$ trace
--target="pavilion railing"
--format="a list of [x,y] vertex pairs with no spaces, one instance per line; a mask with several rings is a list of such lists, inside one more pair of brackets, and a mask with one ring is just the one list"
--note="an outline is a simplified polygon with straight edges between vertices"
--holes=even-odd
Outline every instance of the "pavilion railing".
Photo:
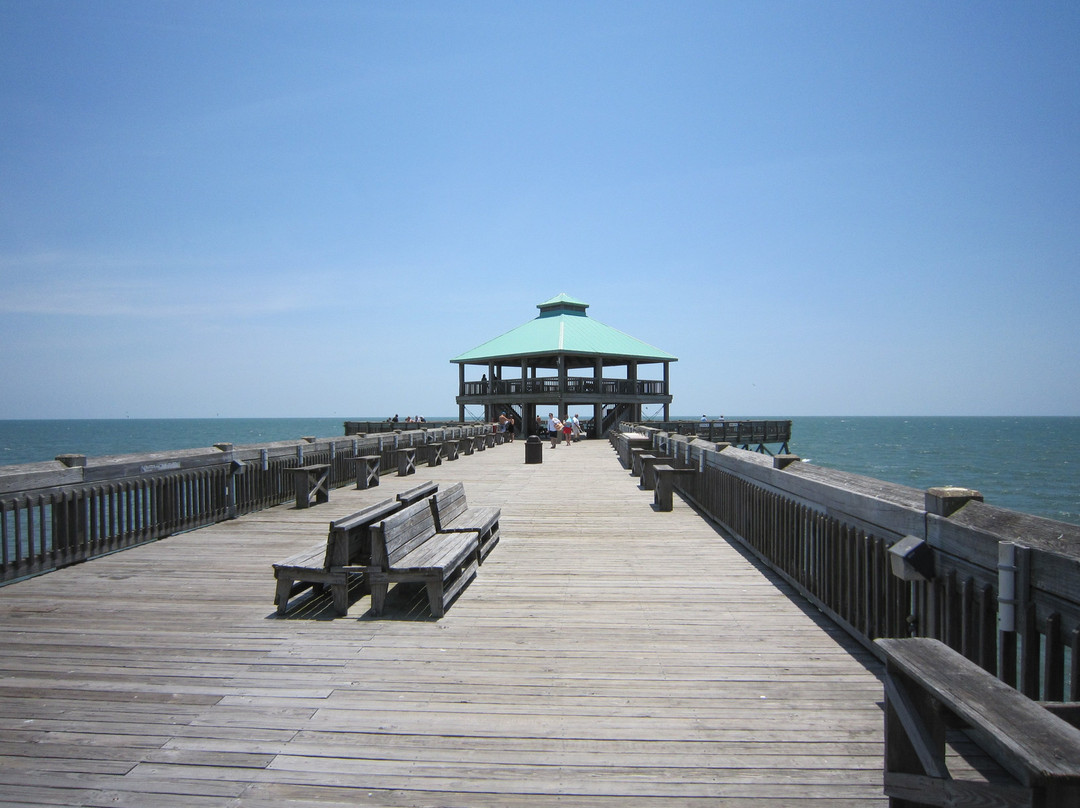
[[595,377],[567,377],[565,388],[561,388],[559,377],[513,379],[465,382],[463,395],[477,397],[489,395],[507,396],[537,394],[604,395],[661,396],[666,394],[665,383],[660,380],[601,379],[598,387]]
[[356,480],[353,457],[378,454],[384,469],[393,467],[396,448],[472,436],[492,429],[488,424],[471,424],[351,437],[315,438],[238,447],[231,444],[173,452],[92,458],[66,454],[54,461],[0,467],[0,580],[1,584],[290,501],[296,497],[290,468],[313,464],[330,464],[330,486],[340,487]]
[[977,492],[953,488],[916,489],[806,463],[790,455],[774,457],[659,430],[648,424],[624,424],[615,440],[625,461],[628,430],[648,436],[654,451],[675,458],[675,464],[698,472],[676,476],[679,493],[876,654],[875,638],[919,636],[937,638],[1030,697],[1047,701],[1080,700],[1080,527],[988,505]]

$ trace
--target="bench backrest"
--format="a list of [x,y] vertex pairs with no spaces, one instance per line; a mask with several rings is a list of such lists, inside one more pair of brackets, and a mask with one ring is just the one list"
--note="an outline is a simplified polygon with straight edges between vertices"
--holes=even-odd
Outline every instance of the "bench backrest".
[[436,528],[442,530],[442,525],[450,522],[466,511],[467,503],[463,482],[457,482],[448,488],[441,490],[432,497],[431,505],[435,518]]
[[330,523],[324,565],[325,569],[353,564],[366,564],[368,559],[360,556],[366,556],[370,550],[370,530],[375,524],[401,509],[403,504],[393,499],[387,499]]
[[371,562],[373,566],[391,566],[414,549],[420,546],[436,534],[436,530],[432,510],[427,499],[409,506],[393,514],[385,519],[372,530],[373,541]]
[[418,485],[397,494],[397,500],[402,504],[408,506],[428,497],[435,493],[438,489],[438,483],[433,481],[429,481]]

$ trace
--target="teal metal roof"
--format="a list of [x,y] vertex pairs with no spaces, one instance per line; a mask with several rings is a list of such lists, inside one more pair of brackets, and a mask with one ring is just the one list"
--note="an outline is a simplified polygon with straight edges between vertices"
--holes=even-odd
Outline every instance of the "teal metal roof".
[[453,363],[473,363],[514,357],[563,354],[615,357],[649,361],[677,361],[676,357],[627,334],[589,318],[584,311],[589,305],[563,294],[537,305],[541,313],[534,319],[512,330],[450,360]]

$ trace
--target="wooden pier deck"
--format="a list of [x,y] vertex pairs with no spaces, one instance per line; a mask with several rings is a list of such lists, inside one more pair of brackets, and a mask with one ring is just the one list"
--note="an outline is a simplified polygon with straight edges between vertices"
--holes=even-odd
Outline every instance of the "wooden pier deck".
[[[521,441],[403,477],[388,474],[377,489],[335,489],[328,503],[302,511],[286,505],[0,588],[0,806],[35,805],[279,808],[283,806],[547,806],[882,805],[882,687],[876,661],[678,499],[672,513],[658,513],[605,441],[544,450],[543,465],[525,465]],[[382,619],[367,616],[367,597],[354,600],[346,617],[333,618],[328,597],[301,605],[285,619],[275,616],[271,564],[325,537],[328,522],[426,479],[464,482],[470,503],[502,507],[502,540],[444,619],[429,619],[423,596],[391,598]]]

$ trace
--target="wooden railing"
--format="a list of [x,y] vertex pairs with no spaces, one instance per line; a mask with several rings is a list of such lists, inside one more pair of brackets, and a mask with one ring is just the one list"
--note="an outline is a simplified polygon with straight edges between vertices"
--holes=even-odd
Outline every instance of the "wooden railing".
[[222,443],[211,448],[162,453],[93,458],[69,454],[49,462],[0,467],[0,583],[4,583],[290,501],[296,497],[293,480],[287,469],[309,464],[330,464],[331,486],[338,487],[355,482],[354,456],[380,454],[384,471],[395,467],[395,448],[475,435],[490,429],[488,424],[436,428],[362,437],[315,438],[240,447]]
[[1020,513],[982,502],[978,492],[952,488],[921,490],[809,464],[789,455],[774,457],[658,430],[646,423],[622,427],[650,437],[653,447],[699,473],[678,477],[678,491],[876,654],[873,639],[918,636],[938,639],[1031,698],[1051,701],[1080,700],[1080,527]]
[[480,381],[471,381],[464,384],[463,395],[477,397],[489,395],[507,395],[556,394],[616,396],[620,395],[633,396],[645,395],[654,396],[662,396],[666,394],[664,381],[658,380],[601,379],[599,386],[593,377],[567,377],[565,389],[561,389],[559,377],[534,378]]
[[715,442],[725,442],[737,446],[749,448],[753,446],[762,447],[767,444],[779,444],[781,452],[786,453],[792,432],[792,420],[708,420],[706,421],[648,421],[647,426],[652,429],[669,433],[695,437]]
[[344,421],[344,435],[349,436],[361,436],[373,434],[400,432],[423,429],[431,430],[444,429],[451,429],[459,427],[473,427],[479,425],[480,421],[465,422],[436,420],[419,422],[402,420],[398,421]]

